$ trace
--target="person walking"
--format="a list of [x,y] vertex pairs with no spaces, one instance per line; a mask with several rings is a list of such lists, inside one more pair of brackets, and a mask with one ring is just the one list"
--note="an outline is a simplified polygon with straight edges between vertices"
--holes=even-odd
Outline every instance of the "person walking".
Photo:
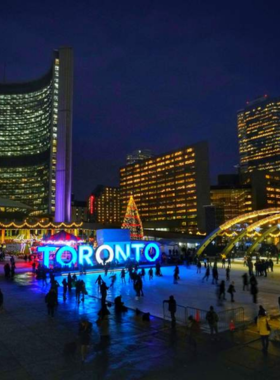
[[206,319],[208,323],[209,326],[212,339],[213,341],[213,338],[214,332],[216,336],[218,333],[218,323],[219,319],[217,314],[214,310],[214,307],[212,306],[210,306],[210,308],[206,315]]
[[212,284],[216,284],[217,286],[218,282],[218,273],[217,264],[215,263],[212,269]]
[[198,258],[197,265],[197,274],[201,274],[201,269],[202,265],[200,260]]
[[226,269],[226,280],[229,281],[230,281],[230,269],[229,265]]
[[257,282],[253,282],[251,285],[251,294],[253,298],[253,303],[257,304],[257,299],[258,289]]
[[243,291],[248,290],[249,290],[249,287],[248,274],[246,273],[242,275],[243,287]]
[[88,321],[83,321],[80,323],[79,330],[80,339],[81,349],[81,353],[82,363],[84,363],[86,359],[88,348],[90,344],[91,333],[92,329],[92,323],[91,323]]
[[81,301],[84,302],[85,296],[85,295],[89,294],[88,293],[85,286],[85,283],[82,279],[80,284],[81,290],[81,292],[82,296]]
[[79,304],[80,302],[81,289],[81,285],[82,285],[80,280],[77,280],[76,285],[76,290],[75,292],[76,296],[76,300]]
[[164,300],[163,303],[168,303],[168,310],[170,313],[171,317],[171,321],[172,327],[175,327],[176,323],[176,318],[177,304],[175,299],[173,295],[172,294],[169,298],[169,300]]
[[54,317],[54,310],[57,303],[56,294],[55,290],[52,288],[47,295],[46,294],[45,300],[47,304],[48,314],[49,315],[52,317]]
[[264,309],[260,309],[259,314],[257,320],[257,326],[259,334],[261,339],[262,345],[262,349],[265,354],[267,353],[269,344],[269,337],[271,329],[268,322],[268,318]]
[[235,302],[234,297],[234,293],[236,292],[235,289],[234,282],[232,282],[229,286],[228,291],[226,291],[230,294],[231,298],[231,302]]
[[173,280],[174,284],[176,284],[178,283],[179,273],[179,268],[177,264],[174,270],[174,276],[173,274],[174,282]]
[[68,287],[69,293],[71,291],[72,287],[72,280],[71,273],[68,273],[67,279],[68,281]]
[[121,282],[125,284],[126,284],[125,273],[126,275],[124,267],[121,271]]
[[153,278],[153,268],[150,268],[148,272],[149,276],[149,280],[152,280]]
[[11,277],[13,278],[15,274],[15,270],[16,266],[15,267],[15,263],[13,260],[13,263],[11,265]]
[[66,301],[67,286],[67,282],[65,278],[64,278],[62,282],[63,290],[63,300]]
[[226,300],[225,293],[225,282],[226,281],[222,280],[219,287],[219,300]]
[[102,306],[105,305],[106,301],[107,294],[107,290],[109,289],[104,281],[102,281],[101,288],[101,300]]
[[202,281],[203,283],[205,278],[207,282],[208,281],[210,274],[210,265],[208,264],[207,268],[206,266],[206,271],[204,277],[203,276]]
[[102,279],[101,275],[99,275],[96,280],[95,283],[96,284],[97,282],[98,286],[98,292],[101,292],[101,285],[103,280]]

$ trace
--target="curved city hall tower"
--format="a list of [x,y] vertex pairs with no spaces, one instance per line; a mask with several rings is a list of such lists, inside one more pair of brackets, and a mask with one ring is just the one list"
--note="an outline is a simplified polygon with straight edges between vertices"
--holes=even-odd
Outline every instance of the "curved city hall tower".
[[71,178],[72,156],[72,114],[73,92],[73,52],[71,48],[61,48],[54,52],[53,64],[48,72],[39,79],[23,83],[0,83],[0,197],[22,202],[32,207],[32,215],[43,215],[48,214],[55,215],[55,222],[71,221]]

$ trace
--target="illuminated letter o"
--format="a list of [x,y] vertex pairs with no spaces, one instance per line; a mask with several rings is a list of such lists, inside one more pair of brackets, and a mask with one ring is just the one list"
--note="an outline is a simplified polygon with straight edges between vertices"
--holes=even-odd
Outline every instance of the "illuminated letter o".
[[[156,261],[159,257],[160,255],[160,251],[159,246],[155,243],[150,243],[148,244],[147,244],[144,250],[144,254],[147,260],[148,261],[152,262]],[[155,256],[152,258],[150,257],[149,250],[152,248],[156,249],[155,250]]]
[[97,263],[100,264],[104,265],[104,263],[100,256],[102,251],[105,250],[107,250],[109,252],[109,256],[105,263],[106,265],[109,262],[113,261],[114,257],[114,252],[112,248],[108,245],[102,245],[97,248],[95,255]]
[[[59,249],[56,254],[56,262],[62,266],[66,266],[71,267],[71,265],[76,263],[77,261],[77,253],[75,249],[73,247],[69,246],[64,246]],[[62,254],[66,251],[71,253],[71,257],[72,255],[70,262],[66,263],[62,260]]]

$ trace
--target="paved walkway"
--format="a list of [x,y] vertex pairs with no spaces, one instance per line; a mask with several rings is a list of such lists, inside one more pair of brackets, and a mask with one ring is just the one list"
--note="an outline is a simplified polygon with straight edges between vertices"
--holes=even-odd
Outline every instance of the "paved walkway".
[[[280,367],[280,346],[270,344],[269,355],[264,356],[260,349],[260,341],[253,325],[244,332],[228,333],[221,334],[219,341],[213,343],[208,335],[201,334],[198,340],[198,350],[196,355],[188,342],[185,330],[179,327],[173,330],[160,319],[152,318],[150,322],[144,322],[132,310],[118,318],[111,309],[108,328],[110,340],[106,346],[100,346],[100,331],[95,322],[100,305],[99,301],[89,296],[84,304],[77,305],[74,293],[63,303],[60,293],[58,306],[54,320],[47,316],[44,300],[45,291],[39,282],[27,275],[20,275],[13,281],[7,281],[1,276],[0,284],[5,296],[5,311],[0,314],[0,380],[37,380],[115,379],[119,380],[127,379],[171,380],[175,378],[216,379],[278,379]],[[78,353],[72,358],[63,355],[64,344],[77,340],[78,322],[85,317],[93,322],[92,344],[87,361],[83,366]]]

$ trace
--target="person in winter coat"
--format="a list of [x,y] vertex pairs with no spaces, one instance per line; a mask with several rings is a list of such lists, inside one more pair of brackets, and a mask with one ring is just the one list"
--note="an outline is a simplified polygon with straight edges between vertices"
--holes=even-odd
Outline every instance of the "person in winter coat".
[[265,353],[267,353],[269,344],[270,327],[268,323],[268,318],[264,309],[260,309],[259,314],[257,321],[257,326],[259,334],[261,338],[261,340],[264,354]]
[[236,292],[235,289],[234,282],[233,282],[229,285],[228,292],[230,294],[231,298],[231,302],[235,302],[234,297],[234,293]]
[[164,300],[163,303],[168,303],[168,311],[169,311],[171,316],[171,320],[172,326],[175,326],[176,322],[176,318],[175,313],[176,315],[177,305],[176,300],[175,300],[173,295],[172,294],[169,298],[169,300]]
[[219,319],[217,314],[214,310],[214,307],[212,306],[210,306],[210,308],[206,315],[206,319],[209,325],[211,335],[212,337],[214,333],[217,334],[218,334],[218,323]]
[[54,317],[54,311],[55,307],[57,304],[57,296],[55,291],[52,287],[47,295],[46,294],[45,300],[47,304],[48,314],[49,315],[52,317]]

